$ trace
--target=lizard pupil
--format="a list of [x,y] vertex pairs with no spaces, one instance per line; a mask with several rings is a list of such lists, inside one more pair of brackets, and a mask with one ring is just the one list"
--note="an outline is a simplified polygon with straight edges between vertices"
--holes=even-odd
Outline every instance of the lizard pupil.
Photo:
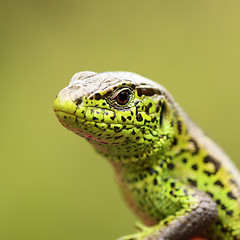
[[130,95],[129,91],[128,90],[124,90],[122,91],[117,95],[116,99],[118,104],[122,105],[127,103],[129,99]]

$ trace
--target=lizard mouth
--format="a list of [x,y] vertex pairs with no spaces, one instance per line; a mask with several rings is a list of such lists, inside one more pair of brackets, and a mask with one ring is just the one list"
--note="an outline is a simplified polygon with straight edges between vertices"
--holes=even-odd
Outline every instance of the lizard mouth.
[[129,120],[130,113],[123,112],[121,115],[116,113],[112,110],[98,107],[89,106],[85,106],[82,104],[78,106],[70,99],[66,95],[66,99],[64,98],[65,94],[63,97],[59,96],[55,100],[53,108],[56,116],[61,124],[69,130],[91,142],[96,146],[105,145],[107,149],[111,146],[119,146],[123,144],[128,145],[131,143],[130,139],[135,139],[136,142],[140,139],[139,135],[141,135],[141,123],[135,122],[133,119],[133,115]]
[[64,111],[58,110],[54,110],[54,111],[56,115],[59,120],[59,121],[64,122],[68,125],[75,122],[83,124],[86,123],[94,124],[109,125],[109,124],[113,126],[122,125],[124,125],[128,127],[132,127],[136,126],[134,124],[122,123],[116,123],[106,122],[91,120],[86,119],[82,117],[78,116],[73,113],[71,113]]
[[[78,116],[74,113],[70,113],[66,111],[60,110],[54,110],[56,116],[61,124],[66,128],[76,134],[88,140],[93,141],[99,144],[110,145],[115,144],[118,139],[124,135],[121,133],[126,131],[132,136],[137,136],[141,131],[139,127],[136,131],[134,124],[125,124],[100,122],[93,120],[88,120],[84,118]],[[115,143],[113,143],[113,139],[114,141]]]

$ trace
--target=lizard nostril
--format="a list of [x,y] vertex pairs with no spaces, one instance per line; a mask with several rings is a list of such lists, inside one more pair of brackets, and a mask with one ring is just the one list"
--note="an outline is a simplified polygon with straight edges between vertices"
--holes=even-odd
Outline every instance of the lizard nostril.
[[81,104],[83,100],[82,101],[82,97],[79,98],[74,101],[76,105],[80,105]]

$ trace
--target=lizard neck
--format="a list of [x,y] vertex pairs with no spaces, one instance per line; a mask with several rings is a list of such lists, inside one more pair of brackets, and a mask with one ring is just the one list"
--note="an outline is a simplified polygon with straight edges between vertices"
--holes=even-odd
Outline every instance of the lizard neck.
[[[183,119],[176,112],[172,112],[171,117],[165,119],[163,123],[161,128],[159,128],[159,133],[157,141],[150,142],[153,143],[148,145],[146,149],[144,149],[143,153],[139,150],[136,155],[125,156],[120,158],[111,156],[107,156],[110,161],[114,167],[119,170],[121,169],[124,171],[140,171],[158,168],[171,164],[174,155],[182,155],[183,149],[188,148],[190,136],[189,136],[187,127],[184,123]],[[127,151],[123,149],[122,152]],[[148,154],[145,153],[148,152]]]

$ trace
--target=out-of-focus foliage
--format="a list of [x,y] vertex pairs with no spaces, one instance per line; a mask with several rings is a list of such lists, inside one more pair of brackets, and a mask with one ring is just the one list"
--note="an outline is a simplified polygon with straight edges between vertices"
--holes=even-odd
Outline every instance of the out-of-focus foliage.
[[1,33],[0,42],[0,102],[1,106],[0,131],[1,140],[0,185],[0,240],[59,240],[100,239],[109,240],[134,231],[133,223],[136,219],[133,213],[127,208],[122,199],[114,180],[114,174],[110,165],[107,161],[95,153],[89,144],[60,126],[52,111],[52,103],[57,93],[64,87],[75,72],[84,70],[103,71],[124,70],[138,73],[157,81],[167,87],[181,105],[204,130],[218,142],[239,166],[239,151],[240,118],[239,105],[240,69],[239,65],[240,53],[240,1],[194,1],[190,0],[154,1],[125,0],[121,1],[34,0],[30,1],[1,1],[0,18]]

